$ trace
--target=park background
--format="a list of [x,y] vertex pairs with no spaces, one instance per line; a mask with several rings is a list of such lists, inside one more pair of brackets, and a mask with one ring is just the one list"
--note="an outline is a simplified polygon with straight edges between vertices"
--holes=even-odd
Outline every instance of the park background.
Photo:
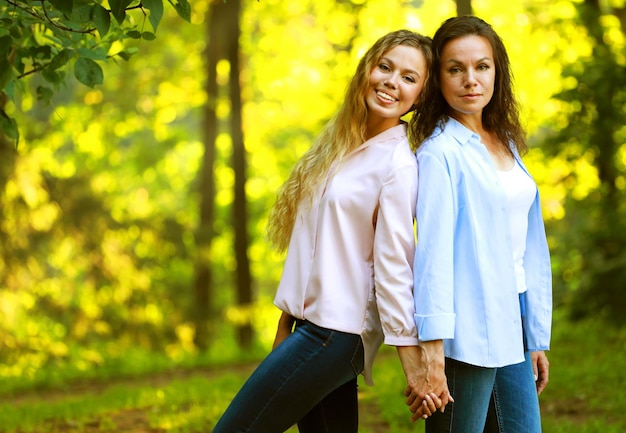
[[[431,35],[446,18],[469,10],[491,23],[507,45],[531,150],[525,160],[539,185],[553,262],[555,311],[550,383],[541,398],[545,432],[625,432],[626,302],[626,8],[624,0],[466,0],[362,1],[292,0],[161,2],[66,0],[49,1],[0,0],[0,130],[0,384],[0,432],[208,432],[246,377],[270,349],[279,311],[271,304],[284,257],[271,249],[264,234],[268,213],[281,183],[340,103],[359,58],[378,36],[403,27]],[[411,424],[403,399],[404,379],[393,349],[383,347],[374,369],[376,387],[360,386],[362,432],[422,431],[423,424]]]

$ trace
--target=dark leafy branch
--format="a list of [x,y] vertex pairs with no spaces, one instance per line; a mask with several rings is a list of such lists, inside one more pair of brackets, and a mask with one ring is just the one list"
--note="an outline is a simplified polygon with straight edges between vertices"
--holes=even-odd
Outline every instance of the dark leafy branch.
[[[39,74],[45,82],[38,86],[35,93],[39,100],[47,103],[60,88],[59,84],[65,79],[67,69],[73,69],[74,77],[81,83],[92,88],[103,83],[104,74],[100,63],[116,57],[128,60],[138,49],[126,46],[126,41],[134,39],[154,40],[156,30],[163,16],[164,0],[109,0],[107,9],[96,0],[36,0],[32,2],[20,0],[0,0],[0,94],[8,101],[15,101],[19,91],[28,91],[26,86],[18,85],[16,81]],[[0,132],[17,141],[19,137],[16,122],[6,113],[4,104],[0,109]],[[188,0],[167,0],[176,11],[180,17],[189,22],[191,18],[191,8]],[[140,24],[128,19],[128,13],[138,10],[144,18]],[[116,42],[121,42],[126,47],[113,56],[107,53]],[[153,31],[143,31],[147,17]]]
[[95,28],[79,30],[73,29],[66,26],[61,25],[57,23],[49,17],[48,12],[45,5],[45,0],[41,0],[41,4],[42,10],[45,16],[47,21],[53,26],[61,30],[78,33],[88,34],[92,34],[96,30]]

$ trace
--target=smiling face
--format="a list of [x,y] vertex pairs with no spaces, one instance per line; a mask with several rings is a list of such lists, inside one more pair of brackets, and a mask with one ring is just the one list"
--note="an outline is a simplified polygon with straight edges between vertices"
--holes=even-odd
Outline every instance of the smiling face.
[[371,137],[391,127],[399,124],[401,116],[407,113],[418,100],[424,84],[427,73],[427,65],[424,55],[418,48],[402,45],[398,45],[384,53],[371,71],[369,78],[369,86],[366,93],[366,103],[368,107],[368,135]]
[[472,115],[482,115],[482,111],[490,101],[493,95],[496,75],[496,70],[492,46],[486,38],[475,35],[468,35],[451,40],[444,47],[441,54],[440,69],[440,78],[442,94],[452,111],[450,115],[456,118]]

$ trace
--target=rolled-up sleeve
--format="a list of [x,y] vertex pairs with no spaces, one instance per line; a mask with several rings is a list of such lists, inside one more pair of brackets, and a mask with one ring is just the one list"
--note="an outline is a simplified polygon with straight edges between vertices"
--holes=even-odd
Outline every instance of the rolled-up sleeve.
[[453,339],[455,327],[454,298],[454,271],[453,267],[454,257],[454,223],[455,219],[454,194],[451,177],[445,161],[441,155],[437,155],[427,150],[417,152],[418,174],[418,188],[416,209],[417,229],[417,246],[414,261],[414,287],[415,321],[420,342],[442,339]]
[[373,255],[377,305],[380,315],[385,345],[404,346],[417,345],[417,333],[414,320],[413,301],[413,279],[412,266],[415,248],[414,216],[417,193],[417,169],[415,159],[409,154],[401,153],[411,159],[411,163],[393,169],[383,181],[377,213]]

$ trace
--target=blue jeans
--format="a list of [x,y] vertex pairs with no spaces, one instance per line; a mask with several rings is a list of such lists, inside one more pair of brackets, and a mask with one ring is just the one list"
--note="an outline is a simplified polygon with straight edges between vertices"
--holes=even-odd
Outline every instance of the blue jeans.
[[[456,401],[447,406],[443,414],[438,412],[426,420],[426,433],[540,433],[541,427],[539,405],[530,356],[527,351],[524,362],[500,368],[486,368],[469,365],[446,357],[446,374],[450,391]],[[486,422],[491,401],[493,412],[488,427]]]
[[[497,368],[485,368],[463,363],[446,357],[446,375],[454,403],[450,403],[443,414],[439,412],[426,419],[426,433],[541,433],[541,416],[539,410],[539,401],[530,354],[526,351],[524,362]],[[520,294],[520,308],[523,324],[526,319],[526,296]]]
[[215,427],[212,433],[265,433],[284,432],[297,422],[300,432],[356,433],[358,429],[357,375],[362,371],[364,364],[363,344],[360,336],[322,328],[304,320],[297,325],[295,331],[263,360],[235,397]]
[[[541,433],[540,411],[530,353],[525,351],[525,361],[518,364],[497,368],[487,368],[470,365],[449,358],[445,360],[445,370],[450,392],[456,402],[447,405],[444,413],[437,412],[426,420],[426,433]],[[522,294],[520,301],[523,322],[525,318],[525,299]]]

